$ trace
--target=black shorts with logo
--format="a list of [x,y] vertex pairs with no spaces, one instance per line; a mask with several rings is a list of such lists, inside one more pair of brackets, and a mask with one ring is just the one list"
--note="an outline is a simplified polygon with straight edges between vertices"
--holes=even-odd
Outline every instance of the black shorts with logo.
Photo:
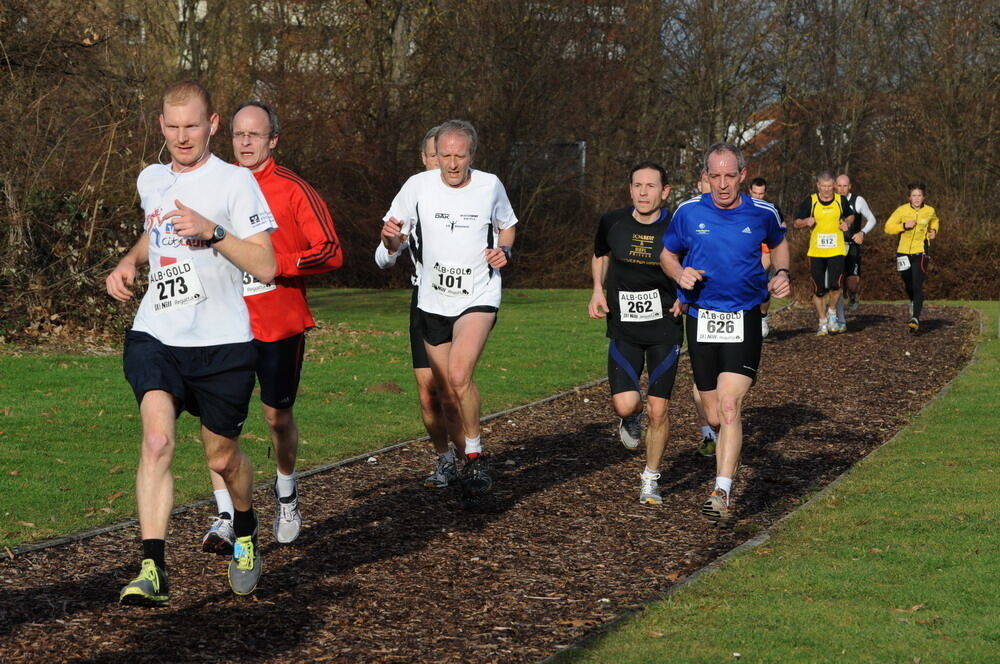
[[253,342],[237,343],[203,347],[185,347],[167,346],[148,333],[129,330],[126,335],[123,353],[123,371],[140,406],[146,391],[163,390],[175,397],[179,403],[178,417],[183,409],[200,418],[202,425],[218,435],[234,438],[239,435],[245,422],[254,385],[254,373],[257,355]]
[[[422,339],[432,346],[436,346],[453,341],[453,330],[455,322],[464,315],[477,312],[498,314],[498,308],[491,306],[475,306],[467,309],[457,316],[451,317],[434,314],[417,309],[421,335]],[[490,328],[496,324],[496,316]]]
[[611,338],[609,342],[608,353],[608,376],[612,394],[634,391],[640,391],[640,379],[644,366],[648,367],[648,380],[647,395],[666,399],[670,398],[675,380],[680,350],[680,344],[661,344],[645,346],[623,340]]
[[253,344],[257,350],[256,374],[260,387],[260,398],[262,403],[276,409],[290,409],[294,404],[300,381],[303,362],[305,332],[274,342],[254,340]]
[[818,297],[823,297],[828,291],[841,290],[845,264],[845,255],[826,257],[809,257],[810,269],[815,288],[814,294]]
[[692,307],[685,318],[688,349],[695,383],[698,390],[703,392],[716,390],[718,377],[723,372],[735,373],[748,376],[755,382],[760,362],[762,344],[761,313],[758,307],[743,311],[744,333],[743,341],[735,343],[705,342],[697,342],[697,319],[694,315],[698,311]]

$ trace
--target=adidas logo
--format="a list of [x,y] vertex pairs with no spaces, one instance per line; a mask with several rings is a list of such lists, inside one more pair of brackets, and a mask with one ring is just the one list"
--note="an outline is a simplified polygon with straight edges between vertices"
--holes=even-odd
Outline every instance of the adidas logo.
[[745,227],[742,232],[747,234],[751,234],[752,233],[751,229],[748,228],[750,227]]

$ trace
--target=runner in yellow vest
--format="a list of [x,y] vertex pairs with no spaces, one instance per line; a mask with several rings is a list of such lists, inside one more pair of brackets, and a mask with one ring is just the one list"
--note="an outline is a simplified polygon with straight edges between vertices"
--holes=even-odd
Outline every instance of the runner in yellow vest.
[[806,198],[801,205],[793,224],[794,228],[811,228],[808,253],[811,274],[815,287],[813,301],[819,320],[817,335],[847,331],[845,326],[838,321],[836,308],[841,292],[847,247],[844,238],[844,233],[853,221],[855,213],[844,197],[834,193],[835,177],[831,171],[821,171],[816,178],[817,193]]

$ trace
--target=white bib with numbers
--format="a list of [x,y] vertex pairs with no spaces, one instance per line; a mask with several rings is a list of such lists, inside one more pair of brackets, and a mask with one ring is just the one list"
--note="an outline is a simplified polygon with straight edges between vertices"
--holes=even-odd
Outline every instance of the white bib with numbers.
[[436,262],[432,267],[432,281],[431,286],[436,292],[451,297],[460,296],[469,297],[473,295],[474,287],[473,268],[465,266],[445,265]]
[[619,314],[621,322],[643,322],[657,320],[663,318],[662,304],[658,288],[647,291],[619,291]]
[[817,248],[822,249],[833,249],[838,247],[838,234],[834,233],[830,234],[824,234],[817,235]]
[[896,257],[897,267],[897,271],[905,271],[910,269],[911,265],[909,257],[905,255],[901,255]]
[[738,343],[744,341],[744,317],[742,311],[732,312],[720,312],[704,309],[699,309],[697,323],[697,342]]
[[259,280],[250,273],[243,272],[243,293],[244,297],[252,296],[277,289],[275,283],[264,283]]
[[199,304],[207,299],[202,285],[192,260],[188,259],[149,271],[149,288],[153,295],[153,312],[159,314]]

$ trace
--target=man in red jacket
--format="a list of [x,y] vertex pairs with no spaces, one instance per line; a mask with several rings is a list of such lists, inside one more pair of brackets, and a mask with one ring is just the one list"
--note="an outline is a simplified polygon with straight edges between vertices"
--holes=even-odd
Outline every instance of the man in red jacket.
[[[272,283],[262,283],[249,274],[244,274],[244,296],[258,353],[256,372],[261,391],[261,401],[275,451],[277,470],[274,488],[277,506],[274,522],[275,539],[280,543],[290,543],[298,537],[301,527],[295,478],[298,432],[292,410],[298,388],[303,358],[305,331],[316,325],[307,304],[304,277],[339,268],[343,261],[342,248],[326,205],[314,189],[291,170],[276,163],[272,153],[278,144],[280,129],[278,117],[270,107],[258,101],[248,101],[237,107],[231,123],[234,154],[238,163],[251,170],[273,213],[279,228],[271,234],[277,265],[276,277]],[[232,549],[231,501],[220,476],[212,472],[211,476],[219,514],[203,539],[203,550],[227,555]]]

